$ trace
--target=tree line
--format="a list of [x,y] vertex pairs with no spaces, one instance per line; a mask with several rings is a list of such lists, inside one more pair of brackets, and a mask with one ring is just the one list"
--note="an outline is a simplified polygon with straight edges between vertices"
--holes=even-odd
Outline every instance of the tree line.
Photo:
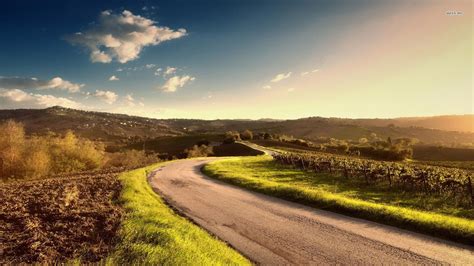
[[96,169],[104,167],[116,167],[133,168],[159,160],[156,156],[146,154],[142,151],[131,150],[127,151],[112,153],[106,153],[104,144],[100,142],[94,142],[90,140],[78,137],[71,131],[67,131],[65,134],[59,135],[52,133],[41,136],[26,136],[23,124],[11,120],[0,123],[0,178],[33,178],[59,174],[77,172]]

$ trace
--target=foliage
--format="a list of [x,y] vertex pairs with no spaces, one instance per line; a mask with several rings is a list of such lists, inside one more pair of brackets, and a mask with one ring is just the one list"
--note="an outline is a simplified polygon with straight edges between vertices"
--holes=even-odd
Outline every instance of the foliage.
[[244,140],[251,140],[253,139],[253,135],[252,131],[251,131],[247,129],[248,130],[243,131],[240,135],[241,139]]
[[112,265],[127,265],[131,264],[138,265],[246,265],[250,264],[245,258],[194,224],[174,213],[152,189],[146,181],[148,173],[164,164],[156,164],[151,166],[124,173],[119,176],[123,186],[123,191],[121,197],[126,213],[119,232],[119,243],[114,251],[106,261]]
[[23,125],[10,120],[0,124],[0,176],[11,176],[21,170],[22,157],[25,147],[25,135]]
[[54,135],[26,137],[24,133],[23,125],[12,121],[8,121],[0,124],[0,177],[38,177],[45,176],[49,174],[68,173],[94,169],[101,167],[104,159],[104,146],[93,142],[89,140],[77,138],[73,132],[69,130],[63,137]]
[[157,155],[153,154],[147,154],[143,151],[131,149],[132,150],[128,150],[121,152],[110,153],[105,157],[107,157],[106,162],[104,167],[123,167],[127,169],[137,168],[138,167],[142,167],[146,165],[160,161]]
[[225,133],[225,135],[223,143],[226,144],[230,144],[235,142],[241,140],[240,133],[235,131],[229,131]]
[[213,147],[204,145],[199,146],[197,145],[192,146],[194,147],[185,150],[185,153],[187,158],[198,157],[206,157],[213,154]]
[[[258,156],[256,157],[244,157],[215,161],[206,165],[203,170],[207,175],[229,183],[262,193],[302,203],[310,206],[400,227],[431,234],[440,237],[445,237],[457,241],[474,244],[474,234],[473,209],[465,209],[453,206],[442,198],[430,197],[420,197],[417,191],[404,192],[395,188],[374,186],[367,186],[355,179],[348,179],[342,176],[335,176],[325,173],[315,173],[303,171],[276,162],[269,156]],[[469,217],[468,219],[459,217]]]

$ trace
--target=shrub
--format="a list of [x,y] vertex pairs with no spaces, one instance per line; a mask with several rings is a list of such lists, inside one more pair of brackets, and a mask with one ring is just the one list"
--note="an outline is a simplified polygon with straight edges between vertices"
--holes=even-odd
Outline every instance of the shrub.
[[104,146],[100,144],[96,144],[88,140],[77,138],[72,131],[68,131],[63,138],[56,138],[52,139],[51,152],[52,161],[54,161],[52,172],[55,173],[64,173],[73,172],[96,169],[102,166],[104,157]]
[[51,160],[49,152],[49,146],[47,141],[45,138],[33,137],[29,142],[28,152],[25,153],[23,165],[26,176],[31,177],[39,177],[47,175],[51,169]]
[[213,154],[213,148],[210,146],[203,145],[199,146],[195,145],[191,148],[187,149],[184,151],[186,155],[187,158],[198,157],[206,157]]
[[253,134],[250,130],[246,130],[240,134],[241,139],[244,140],[252,140],[253,138]]
[[91,141],[77,138],[72,131],[68,131],[63,137],[58,137],[51,134],[44,136],[25,137],[24,128],[22,124],[10,120],[0,124],[0,177],[39,177],[54,174],[96,169],[103,165],[104,157],[104,145],[95,143]]
[[25,134],[23,126],[21,123],[14,122],[12,119],[0,124],[0,174],[3,176],[8,176],[8,177],[17,175],[21,171],[22,159],[22,155],[24,151],[25,145]]
[[141,150],[127,150],[127,151],[111,153],[107,154],[107,159],[104,167],[124,167],[128,169],[136,168],[140,167],[161,161],[156,154],[147,154]]
[[230,131],[226,132],[223,143],[226,144],[230,144],[235,142],[241,140],[240,134],[238,132],[234,131]]

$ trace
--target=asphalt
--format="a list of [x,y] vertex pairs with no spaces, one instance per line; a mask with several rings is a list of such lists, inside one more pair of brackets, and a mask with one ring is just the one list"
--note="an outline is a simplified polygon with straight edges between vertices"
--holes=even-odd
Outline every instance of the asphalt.
[[154,190],[164,198],[166,202],[182,214],[209,232],[230,245],[257,264],[269,265],[308,264],[343,264],[347,265],[364,264],[376,265],[439,264],[474,265],[474,248],[448,241],[368,221],[316,209],[246,190],[207,177],[199,171],[204,164],[217,158],[182,160],[170,163],[154,171],[149,177],[149,182]]

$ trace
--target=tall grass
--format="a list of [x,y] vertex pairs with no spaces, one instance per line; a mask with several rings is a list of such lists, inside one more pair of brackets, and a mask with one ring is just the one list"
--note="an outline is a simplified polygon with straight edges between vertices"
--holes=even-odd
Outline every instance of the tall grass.
[[165,164],[161,163],[124,173],[119,176],[123,186],[123,191],[121,197],[126,214],[119,233],[119,242],[115,250],[107,259],[107,264],[126,264],[167,265],[245,265],[250,264],[246,259],[225,244],[190,222],[174,213],[152,189],[147,182],[146,177],[152,170]]

